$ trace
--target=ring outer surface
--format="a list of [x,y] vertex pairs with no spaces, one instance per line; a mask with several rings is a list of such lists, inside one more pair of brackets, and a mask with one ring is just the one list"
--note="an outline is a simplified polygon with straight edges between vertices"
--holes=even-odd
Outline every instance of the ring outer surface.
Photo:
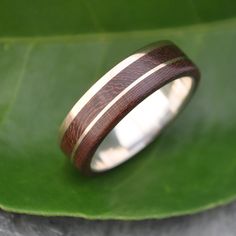
[[[192,96],[196,89],[200,79],[200,72],[194,63],[174,44],[168,41],[161,41],[144,48],[138,51],[134,55],[142,53],[143,55],[130,64],[113,77],[101,88],[89,100],[70,121],[69,126],[67,123],[70,112],[61,126],[61,148],[67,156],[72,157],[73,164],[86,175],[93,175],[98,173],[93,171],[90,166],[93,155],[103,140],[116,125],[135,107],[147,97],[165,85],[170,82],[181,77],[190,76],[194,81],[192,88],[189,95],[184,103],[184,107]],[[141,81],[126,93],[102,115],[86,134],[75,150],[74,148],[79,139],[89,125],[99,113],[104,110],[109,103],[127,87],[143,75],[155,67],[165,65]],[[174,63],[166,63],[172,60]],[[68,126],[66,129],[65,124]],[[72,156],[73,151],[74,155]]]

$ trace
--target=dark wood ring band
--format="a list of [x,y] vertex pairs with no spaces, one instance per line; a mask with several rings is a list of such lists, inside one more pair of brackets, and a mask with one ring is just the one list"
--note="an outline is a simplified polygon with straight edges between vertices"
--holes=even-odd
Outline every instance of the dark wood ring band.
[[[177,46],[170,42],[159,42],[140,50],[132,56],[127,65],[119,68],[121,70],[114,74],[111,73],[110,78],[90,97],[85,100],[79,109],[68,115],[62,125],[61,132],[61,147],[65,154],[73,157],[73,161],[78,168],[86,174],[93,174],[90,166],[91,160],[96,150],[102,141],[121,119],[127,115],[131,110],[147,97],[168,83],[178,78],[185,76],[191,77],[194,81],[193,87],[190,95],[192,95],[196,88],[200,78],[200,74],[198,69]],[[142,80],[138,81],[144,74],[148,76]],[[125,89],[128,92],[124,93]],[[148,74],[151,70],[153,72]],[[121,97],[118,96],[123,93]]]

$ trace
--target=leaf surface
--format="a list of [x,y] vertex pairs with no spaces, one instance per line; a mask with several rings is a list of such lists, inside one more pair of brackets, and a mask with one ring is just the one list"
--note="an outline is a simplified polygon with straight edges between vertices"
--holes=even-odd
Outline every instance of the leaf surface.
[[[130,15],[134,1],[93,1],[72,1],[66,4],[62,1],[41,1],[31,5],[26,1],[16,2],[12,7],[10,1],[1,3],[0,12],[2,19],[0,23],[0,190],[0,206],[5,210],[35,214],[52,215],[82,216],[88,218],[107,219],[132,219],[159,218],[195,212],[234,200],[236,196],[236,151],[235,147],[236,129],[236,118],[235,100],[236,82],[235,55],[236,21],[233,17],[233,1],[224,1],[224,5],[214,4],[211,9],[201,1],[184,1],[168,12],[171,1],[151,1],[147,4],[136,0],[135,12]],[[58,127],[71,107],[96,80],[118,62],[137,49],[151,42],[164,39],[172,40],[186,52],[201,69],[202,79],[199,89],[190,104],[171,126],[153,143],[126,164],[104,175],[94,178],[83,177],[71,165],[61,152],[58,145]],[[21,10],[15,11],[18,3]],[[123,11],[122,17],[118,13]]]

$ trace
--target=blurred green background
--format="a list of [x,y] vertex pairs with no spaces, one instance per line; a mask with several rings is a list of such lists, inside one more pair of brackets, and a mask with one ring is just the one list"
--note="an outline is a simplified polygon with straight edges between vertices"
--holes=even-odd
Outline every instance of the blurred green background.
[[184,26],[201,23],[211,22],[219,20],[231,18],[235,16],[235,1],[231,0],[220,1],[188,0],[175,1],[171,0],[150,0],[146,1],[136,0],[127,0],[112,1],[106,0],[72,0],[68,1],[58,0],[52,0],[48,1],[44,0],[38,1],[25,0],[19,1],[9,0],[11,1],[4,0],[0,2],[0,14],[1,18],[0,27],[0,35],[4,37],[7,36],[42,36],[71,35],[84,33],[111,32],[119,32],[139,30],[147,30],[160,29],[179,26]]

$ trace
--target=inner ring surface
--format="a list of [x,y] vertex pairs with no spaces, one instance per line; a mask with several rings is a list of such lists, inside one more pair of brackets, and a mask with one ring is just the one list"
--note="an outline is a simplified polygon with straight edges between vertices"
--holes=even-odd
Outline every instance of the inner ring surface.
[[120,121],[104,139],[96,151],[91,161],[90,167],[95,172],[102,172],[112,168],[124,162],[136,154],[150,143],[170,121],[174,118],[181,108],[193,87],[194,79],[188,76],[184,76],[174,80],[161,88],[146,98],[139,104]]

